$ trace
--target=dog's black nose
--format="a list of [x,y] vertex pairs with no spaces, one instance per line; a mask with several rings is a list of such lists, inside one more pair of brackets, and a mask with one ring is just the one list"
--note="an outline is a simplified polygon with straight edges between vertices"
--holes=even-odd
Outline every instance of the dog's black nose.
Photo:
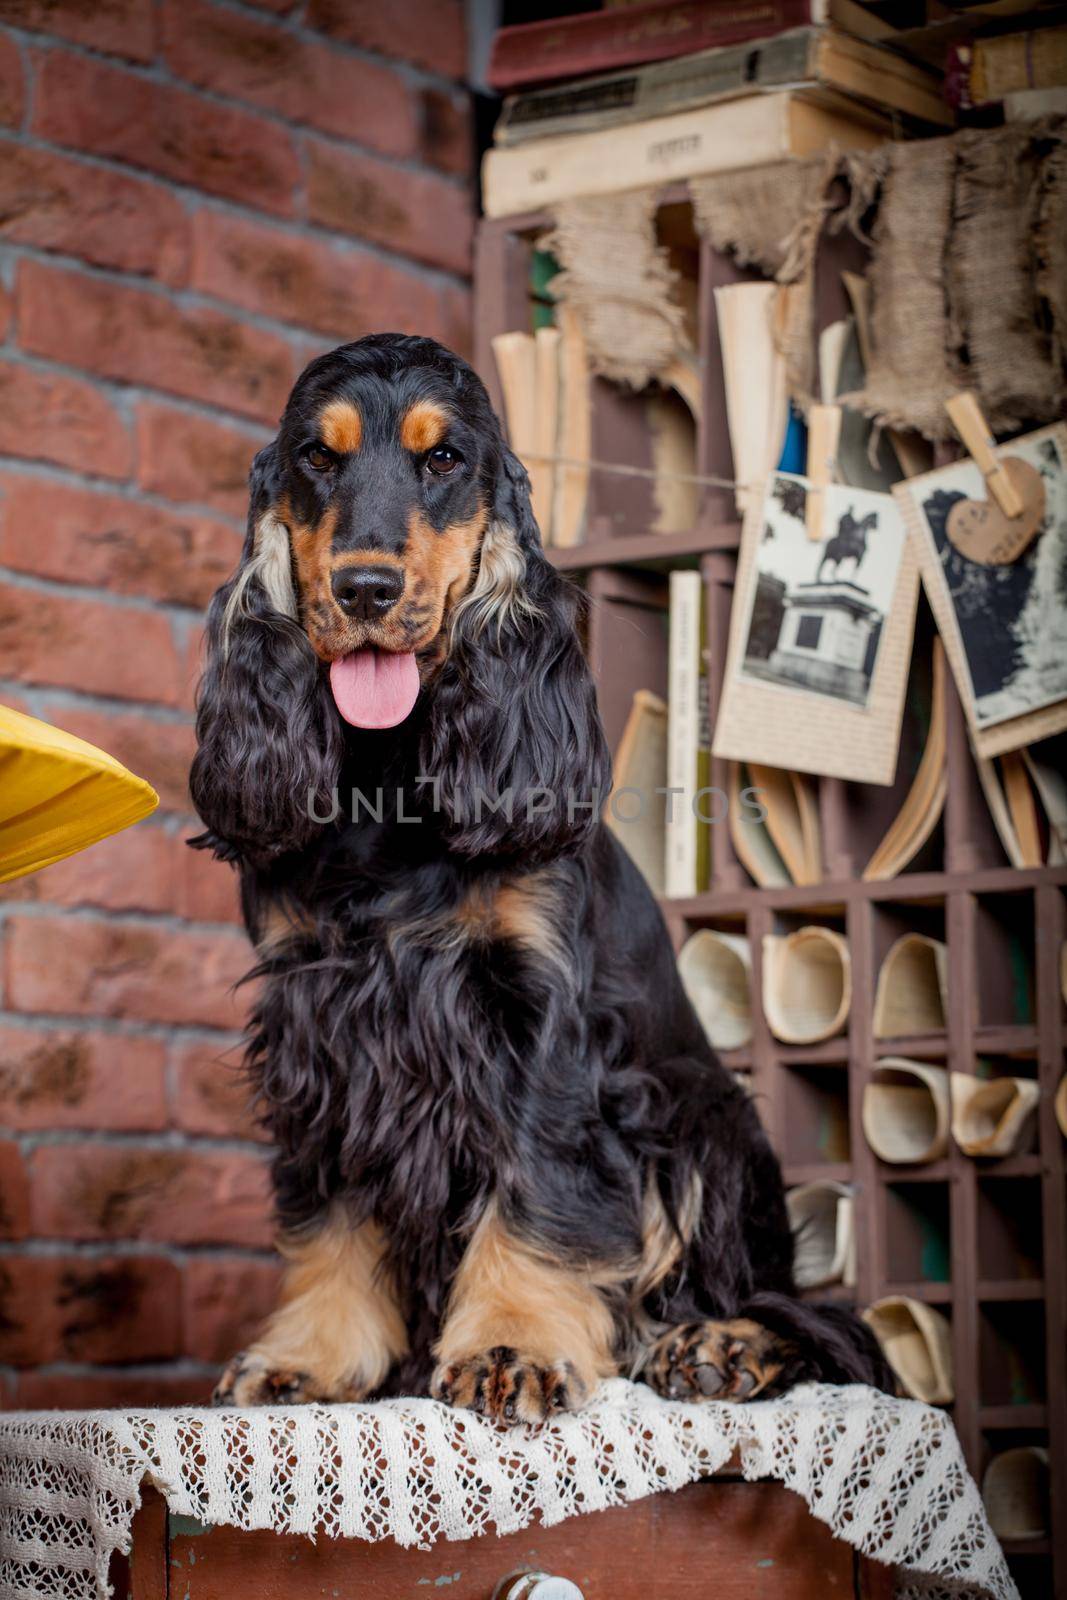
[[345,566],[334,573],[332,580],[332,590],[339,606],[348,616],[370,621],[382,616],[396,604],[404,588],[404,572],[398,567],[374,564],[365,566]]

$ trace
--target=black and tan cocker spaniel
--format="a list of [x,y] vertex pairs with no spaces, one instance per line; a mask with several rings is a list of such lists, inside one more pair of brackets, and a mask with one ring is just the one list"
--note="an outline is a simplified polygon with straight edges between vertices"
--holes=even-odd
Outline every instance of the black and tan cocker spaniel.
[[610,765],[576,628],[577,594],[543,557],[524,470],[507,448],[482,383],[463,361],[428,339],[381,334],[316,359],[297,381],[275,441],[256,456],[243,560],[212,603],[191,790],[207,831],[194,842],[237,864],[259,981],[246,1060],[276,1149],[274,1179],[286,1274],[281,1304],[252,1346],[234,1360],[215,1394],[223,1404],[336,1399],[421,1391],[500,1419],[534,1420],[579,1405],[605,1375],[637,1372],[664,1394],[687,1399],[767,1397],[802,1378],[892,1383],[868,1330],[843,1308],[798,1301],[780,1173],[749,1098],[713,1055],[681,987],[662,917],[642,878],[599,817]]

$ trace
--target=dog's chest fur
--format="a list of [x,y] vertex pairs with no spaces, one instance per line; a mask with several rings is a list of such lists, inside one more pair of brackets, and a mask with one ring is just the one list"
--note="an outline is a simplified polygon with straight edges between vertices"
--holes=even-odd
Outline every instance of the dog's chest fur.
[[584,1140],[603,1143],[605,1132],[594,1061],[602,1059],[587,942],[578,936],[582,896],[573,869],[556,867],[534,874],[484,878],[434,902],[416,884],[340,914],[298,950],[278,953],[256,1012],[252,1059],[278,1149],[278,1191],[283,1223],[305,1221],[309,1195],[321,1202],[343,1197],[356,1214],[373,1216],[383,1227],[410,1286],[432,1302],[453,1271],[465,1234],[491,1197],[546,1231],[565,1235],[584,1206],[579,1189],[595,1163],[576,1161]]

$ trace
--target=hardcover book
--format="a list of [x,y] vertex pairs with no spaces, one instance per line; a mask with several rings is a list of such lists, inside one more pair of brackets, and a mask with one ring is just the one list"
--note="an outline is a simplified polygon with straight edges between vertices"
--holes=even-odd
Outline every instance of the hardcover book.
[[710,743],[707,678],[704,645],[704,598],[701,577],[698,571],[675,570],[670,573],[668,684],[667,777],[669,791],[666,824],[666,895],[683,898],[703,891],[707,886],[710,824],[704,817],[699,791],[709,783]]
[[846,149],[867,149],[882,143],[892,132],[887,119],[847,100],[833,107],[815,103],[802,92],[759,93],[626,126],[564,137],[539,139],[508,149],[490,149],[482,164],[483,207],[488,217],[510,216],[574,197],[607,195],[709,173],[745,169],[788,159],[810,157],[833,144]]
[[800,28],[761,42],[706,51],[629,71],[573,82],[509,97],[494,130],[494,144],[508,148],[536,139],[616,127],[766,90],[807,85],[838,91],[931,124],[951,127],[954,117],[943,95],[940,77],[874,44],[860,41],[834,29]]
[[1051,89],[1067,84],[1067,30],[1066,26],[1039,29],[976,40],[955,46],[951,53],[945,82],[955,103],[965,108],[994,104],[1015,91]]
[[494,36],[487,75],[489,86],[503,93],[534,84],[684,55],[699,50],[766,37],[797,26],[829,20],[824,0],[685,0],[658,0],[654,3],[620,10],[593,11],[500,29]]

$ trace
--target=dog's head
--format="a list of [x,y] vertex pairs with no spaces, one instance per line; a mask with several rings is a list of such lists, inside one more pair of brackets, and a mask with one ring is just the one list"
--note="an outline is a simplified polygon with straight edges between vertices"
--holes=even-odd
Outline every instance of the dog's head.
[[216,595],[208,618],[208,657],[198,710],[199,747],[191,778],[194,801],[210,832],[204,841],[224,855],[260,862],[307,845],[316,834],[323,796],[335,786],[346,754],[358,763],[360,740],[415,737],[420,775],[430,787],[446,847],[463,854],[542,859],[581,843],[597,810],[580,804],[607,783],[607,764],[591,686],[575,634],[575,595],[544,558],[530,507],[527,474],[505,445],[484,387],[467,364],[429,339],[380,334],[345,346],[311,363],[293,388],[278,435],[253,462],[247,537],[238,572]]

